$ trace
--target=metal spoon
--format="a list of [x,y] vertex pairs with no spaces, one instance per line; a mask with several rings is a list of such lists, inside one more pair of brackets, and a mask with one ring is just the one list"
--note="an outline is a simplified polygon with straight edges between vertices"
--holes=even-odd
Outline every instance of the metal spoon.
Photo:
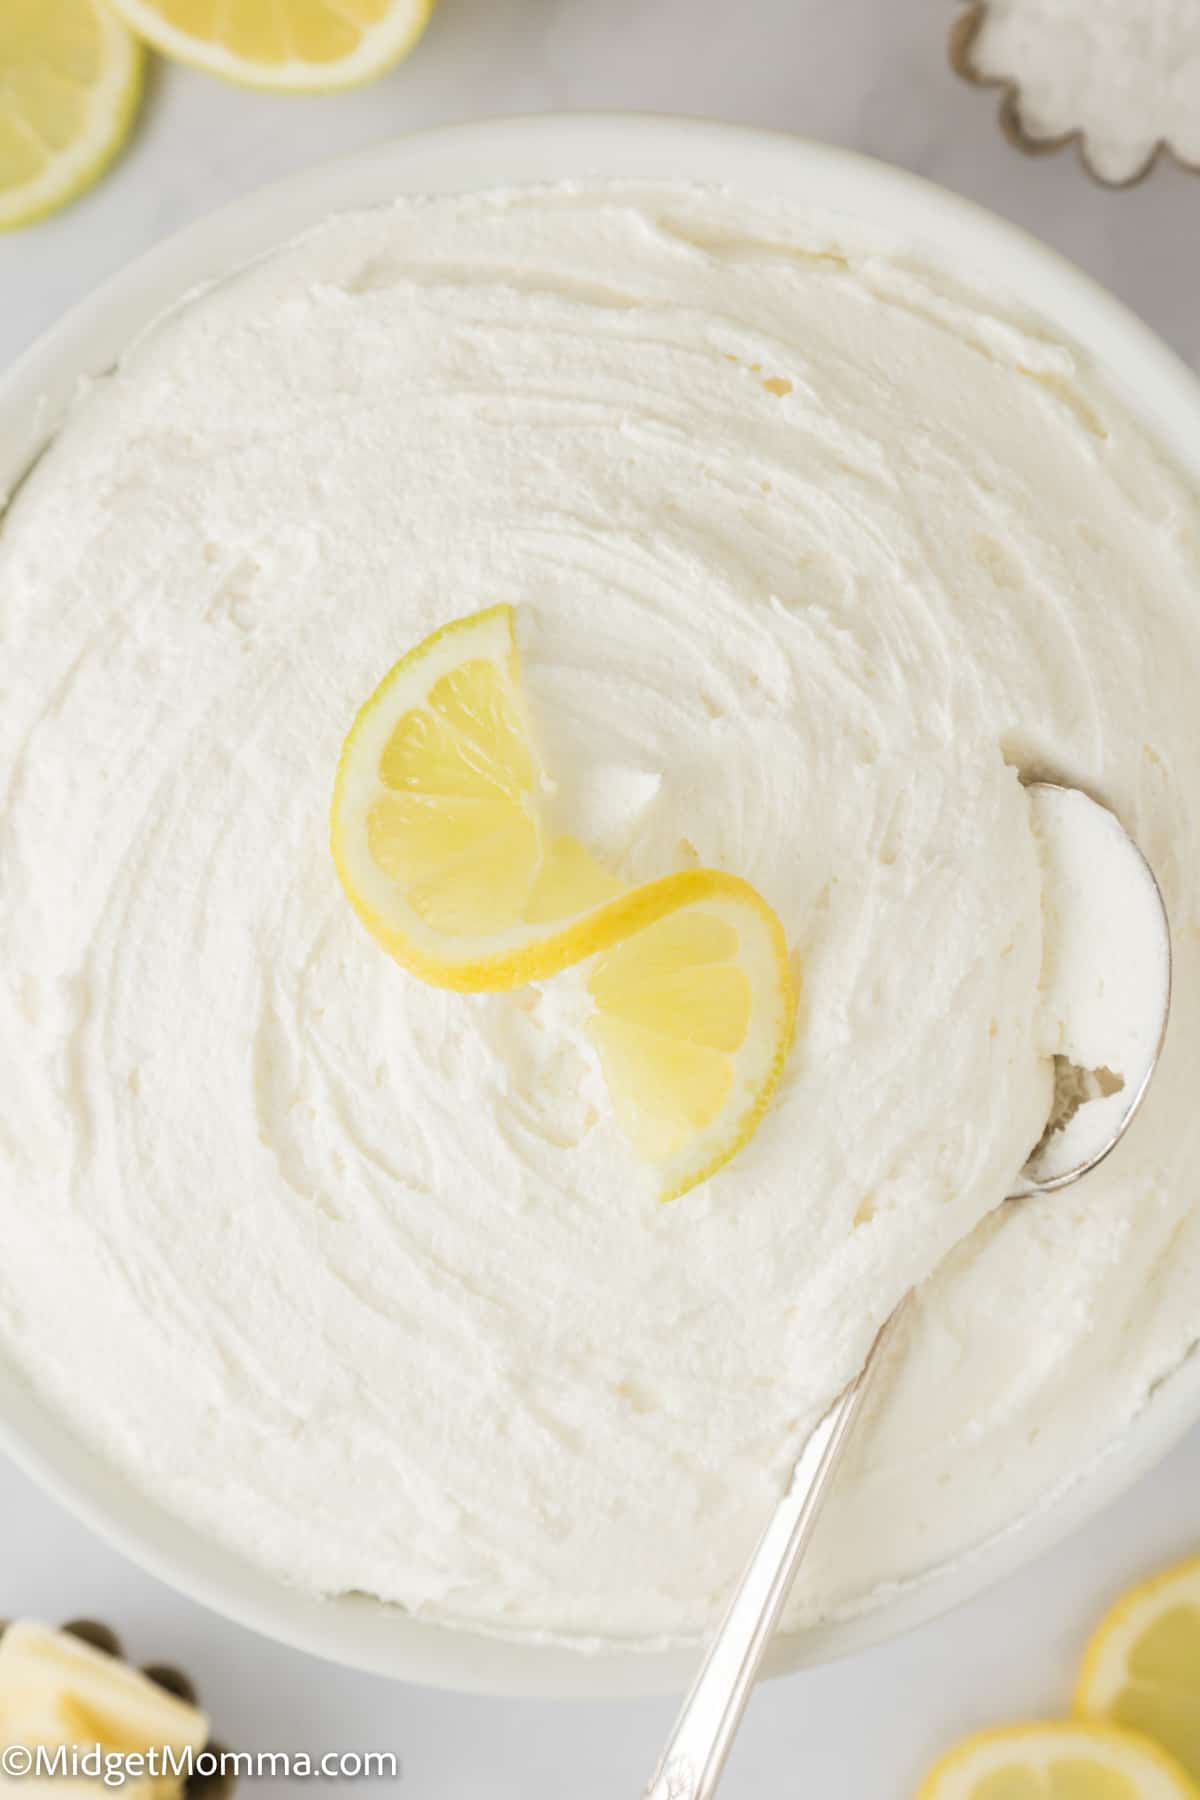
[[[801,1450],[789,1487],[757,1546],[680,1713],[644,1800],[708,1800],[714,1793],[774,1629],[852,1431],[862,1412],[888,1346],[914,1301],[910,1292],[879,1331],[861,1372],[834,1403]],[[1142,1065],[1120,1089],[1118,1104],[1096,1107],[1097,1124],[1088,1132],[1086,1107],[1081,1106],[1069,1140],[1049,1129],[1024,1167],[1012,1200],[1065,1188],[1097,1166],[1124,1135],[1148,1088],[1164,1040],[1171,993],[1170,932],[1163,898],[1149,864],[1112,813],[1077,789],[1040,781],[1029,785],[1030,801],[1050,867],[1063,833],[1078,833],[1074,868],[1112,869],[1114,853],[1124,859],[1123,872],[1133,878],[1133,907],[1118,920],[1123,950],[1142,957],[1139,968],[1156,972],[1157,991],[1141,994]],[[1072,1144],[1069,1162],[1055,1154],[1055,1142]],[[1104,987],[1105,971],[1097,973],[1097,988]],[[1102,908],[1112,895],[1101,895],[1097,903]]]

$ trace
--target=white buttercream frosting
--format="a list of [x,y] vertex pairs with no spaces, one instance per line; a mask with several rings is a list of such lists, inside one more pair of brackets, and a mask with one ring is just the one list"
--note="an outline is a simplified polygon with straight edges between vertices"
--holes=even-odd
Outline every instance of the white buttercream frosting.
[[[1200,773],[1200,507],[1077,352],[942,275],[789,213],[701,190],[599,185],[417,203],[339,220],[179,309],[82,400],[0,529],[0,1341],[47,1402],[139,1487],[283,1578],[327,1593],[359,1588],[464,1624],[583,1638],[690,1634],[710,1620],[777,1495],[799,1436],[853,1371],[885,1313],[936,1266],[796,1592],[792,1620],[847,1607],[962,1554],[1032,1509],[1108,1447],[1197,1336],[1200,1224],[1194,1203]],[[353,712],[397,656],[441,622],[498,600],[517,602],[527,686],[563,818],[635,880],[698,860],[748,876],[778,909],[806,970],[799,1038],[775,1106],[731,1168],[672,1207],[649,1202],[613,1124],[566,986],[462,998],[413,981],[368,941],[340,892],[326,844],[331,774]],[[1160,1077],[1126,1144],[1081,1188],[989,1218],[1040,1133],[1048,1106],[1040,859],[1018,770],[1082,782],[1112,803],[1154,862],[1176,916],[1176,1018]]]

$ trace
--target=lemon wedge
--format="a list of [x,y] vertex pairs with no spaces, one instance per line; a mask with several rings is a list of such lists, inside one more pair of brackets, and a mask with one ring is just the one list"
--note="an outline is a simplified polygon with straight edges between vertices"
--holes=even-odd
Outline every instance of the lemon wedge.
[[935,1765],[918,1791],[918,1800],[1200,1800],[1200,1795],[1183,1770],[1150,1741],[1112,1727],[1083,1723],[1031,1725],[982,1733],[965,1741]]
[[90,187],[127,139],[142,88],[145,53],[122,21],[100,0],[5,0],[0,7],[0,230],[24,225],[67,204]]
[[294,93],[334,90],[360,84],[384,72],[410,50],[424,31],[435,0],[112,0],[131,28],[164,54],[240,84]]
[[1132,1728],[1157,1742],[1179,1762],[1200,1786],[1200,1557],[1196,1557],[1137,1586],[1115,1605],[1098,1626],[1086,1652],[1075,1696],[1077,1714]]
[[368,930],[396,961],[432,985],[468,992],[511,989],[586,962],[587,1029],[604,1073],[618,1121],[639,1156],[656,1165],[665,1199],[681,1194],[728,1161],[757,1127],[782,1070],[794,1027],[796,994],[783,927],[765,900],[747,883],[721,870],[687,870],[631,888],[616,878],[574,836],[553,830],[546,814],[547,785],[536,754],[521,682],[512,608],[499,606],[443,626],[393,667],[355,719],[344,745],[335,781],[331,819],[331,850],[345,893]]

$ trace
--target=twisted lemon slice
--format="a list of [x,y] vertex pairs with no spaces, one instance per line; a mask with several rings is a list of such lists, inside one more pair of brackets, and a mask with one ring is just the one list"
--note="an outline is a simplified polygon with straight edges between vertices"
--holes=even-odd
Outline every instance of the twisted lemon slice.
[[918,1800],[1200,1800],[1200,1795],[1182,1770],[1150,1741],[1109,1727],[1079,1723],[1031,1725],[987,1732],[969,1739],[935,1765],[919,1790]]
[[497,607],[447,625],[395,665],[355,720],[341,754],[332,804],[332,850],[343,888],[365,925],[392,957],[429,983],[462,991],[510,989],[596,957],[585,983],[592,1009],[588,1022],[620,1123],[638,1152],[658,1167],[665,1199],[684,1192],[726,1162],[755,1130],[779,1076],[793,1032],[796,998],[783,929],[771,908],[749,884],[720,870],[689,870],[631,888],[618,881],[573,837],[551,831],[541,806],[544,789],[522,691],[511,608]]
[[1118,1602],[1101,1622],[1087,1648],[1075,1697],[1075,1711],[1084,1717],[1108,1720],[1117,1725],[1135,1729],[1162,1745],[1200,1785],[1200,1557],[1195,1557],[1139,1585]]

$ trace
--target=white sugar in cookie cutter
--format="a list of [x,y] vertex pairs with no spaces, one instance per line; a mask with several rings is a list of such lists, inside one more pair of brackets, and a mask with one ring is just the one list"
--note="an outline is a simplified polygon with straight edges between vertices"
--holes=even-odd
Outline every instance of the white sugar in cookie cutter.
[[1028,156],[1044,156],[1074,146],[1086,173],[1101,186],[1118,191],[1142,184],[1162,162],[1169,162],[1189,173],[1200,174],[1200,164],[1185,159],[1164,136],[1155,140],[1144,160],[1127,175],[1116,179],[1103,173],[1096,165],[1086,130],[1081,125],[1057,134],[1041,135],[1031,131],[1023,113],[1022,85],[1018,79],[981,72],[975,59],[975,49],[991,8],[991,0],[973,0],[953,23],[948,40],[949,61],[954,71],[973,86],[1000,92],[998,120],[1002,133],[1013,146]]

